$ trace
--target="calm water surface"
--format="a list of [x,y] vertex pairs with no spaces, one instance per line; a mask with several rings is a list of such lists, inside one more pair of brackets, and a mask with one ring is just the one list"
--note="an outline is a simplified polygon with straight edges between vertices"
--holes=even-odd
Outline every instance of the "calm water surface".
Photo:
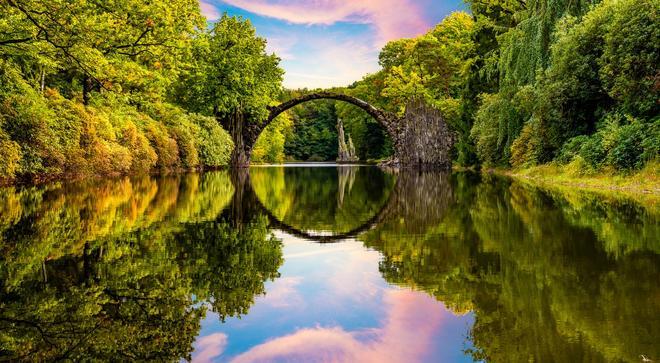
[[644,356],[660,362],[660,212],[657,205],[572,191],[543,190],[504,179],[457,173],[384,171],[376,167],[297,166],[256,167],[242,172],[219,172],[0,189],[0,360],[45,361],[140,361],[259,362],[640,362]]

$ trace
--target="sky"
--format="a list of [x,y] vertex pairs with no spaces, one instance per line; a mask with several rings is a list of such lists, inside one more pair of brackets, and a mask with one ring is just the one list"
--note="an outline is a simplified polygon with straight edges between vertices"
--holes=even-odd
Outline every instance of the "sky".
[[378,54],[383,45],[392,40],[413,37],[424,33],[453,11],[467,9],[462,0],[241,0],[200,0],[202,12],[211,21],[217,20],[224,12],[251,20],[259,35],[267,39],[269,52],[275,52],[281,59],[281,66],[285,71],[284,86],[288,88],[323,88],[348,85],[379,69]]
[[275,236],[283,242],[284,263],[278,270],[280,277],[266,283],[266,294],[257,296],[247,315],[228,318],[224,324],[215,313],[209,312],[202,323],[201,331],[194,344],[193,363],[229,362],[234,363],[278,362],[357,362],[370,363],[393,362],[472,362],[471,357],[465,354],[465,350],[473,347],[469,338],[469,328],[475,323],[473,313],[456,315],[442,303],[427,293],[391,285],[384,280],[378,268],[382,257],[379,252],[365,248],[361,242],[354,240],[331,244],[311,243],[277,231]]

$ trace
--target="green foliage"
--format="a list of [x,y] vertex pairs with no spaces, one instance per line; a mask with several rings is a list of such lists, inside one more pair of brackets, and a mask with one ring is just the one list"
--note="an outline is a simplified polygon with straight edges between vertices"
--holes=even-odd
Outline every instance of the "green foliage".
[[206,167],[220,167],[228,164],[230,155],[233,148],[233,142],[230,136],[218,123],[215,119],[201,115],[191,114],[190,116],[192,120],[198,127],[193,129],[196,134],[195,137],[198,142],[199,149],[198,152],[201,164]]
[[510,155],[510,149],[513,142],[509,135],[520,131],[513,129],[520,128],[521,120],[520,112],[512,100],[504,95],[498,94],[481,94],[481,106],[475,116],[475,121],[471,131],[471,136],[475,142],[477,154],[484,164],[488,166],[493,165],[502,165],[507,163]]
[[612,98],[618,101],[623,111],[638,116],[657,116],[660,111],[660,105],[657,101],[660,94],[660,90],[657,85],[658,67],[660,63],[660,42],[654,40],[660,39],[660,25],[658,25],[658,15],[660,11],[660,2],[654,0],[608,2],[603,6],[604,10],[611,12],[602,45],[602,56],[599,60],[600,69],[599,74],[604,87]]
[[252,155],[252,161],[256,162],[277,163],[282,162],[286,159],[285,152],[285,144],[287,136],[291,135],[293,126],[293,123],[288,114],[281,114],[265,128],[254,147]]
[[86,176],[148,172],[156,168],[163,169],[213,167],[227,164],[232,147],[230,139],[214,119],[194,114],[166,102],[173,85],[179,84],[178,73],[189,64],[192,44],[206,35],[200,33],[204,23],[196,0],[178,0],[158,5],[144,0],[122,0],[109,4],[81,1],[10,1],[0,4],[3,15],[0,21],[0,28],[5,30],[0,37],[0,140],[3,157],[0,172],[2,178],[66,175]]
[[266,40],[256,36],[256,31],[249,21],[225,14],[213,26],[210,32],[202,34],[193,42],[191,64],[185,68],[182,80],[176,87],[175,95],[178,102],[189,109],[206,115],[219,116],[239,111],[250,119],[263,120],[267,115],[267,107],[279,94],[283,74],[283,70],[279,68],[279,58],[273,54],[266,54]]
[[583,145],[589,140],[589,136],[584,135],[580,135],[573,138],[567,141],[563,146],[561,151],[556,160],[561,164],[566,164],[570,162],[577,156],[578,156]]
[[603,141],[600,133],[593,136],[588,138],[582,145],[580,149],[579,156],[593,169],[599,169],[602,165],[604,161],[606,156],[606,152],[603,148]]
[[336,160],[338,152],[338,139],[336,127],[337,119],[335,105],[335,101],[319,100],[319,101],[304,103],[290,110],[293,123],[293,129],[284,146],[286,155],[291,156],[294,160],[325,161],[332,161]]
[[611,149],[609,150],[607,160],[608,164],[620,170],[627,170],[641,167],[641,162],[640,157],[643,153],[642,142],[644,136],[642,133],[643,130],[638,123],[623,126],[618,129],[613,138],[613,143]]
[[646,164],[657,159],[660,155],[659,141],[660,137],[658,122],[644,122],[629,116],[625,117],[618,114],[611,114],[606,117],[598,131],[590,136],[583,135],[573,138],[566,143],[556,161],[564,164],[572,161],[578,156],[586,162],[591,170],[597,171],[605,167],[609,167],[621,171],[640,169]]
[[[474,23],[470,16],[463,12],[455,12],[450,15],[428,33],[417,38],[403,41],[396,41],[385,46],[381,55],[381,64],[384,68],[384,86],[381,95],[393,102],[397,112],[403,114],[406,103],[413,98],[423,98],[432,104],[440,103],[457,96],[462,84],[462,78],[468,70],[470,65],[470,56],[473,52],[474,44],[471,39]],[[458,120],[447,112],[448,121],[452,124],[456,124]]]
[[537,164],[541,158],[540,153],[542,141],[541,128],[542,126],[537,122],[527,122],[522,129],[518,138],[515,140],[511,146],[510,162],[513,167],[523,167]]
[[57,0],[45,2],[37,0],[2,1],[0,9],[4,19],[1,23],[0,54],[3,58],[16,60],[18,64],[26,65],[26,77],[36,84],[43,78],[66,85],[63,93],[75,92],[87,102],[91,93],[106,90],[125,92],[136,101],[157,97],[174,80],[172,76],[180,65],[179,61],[186,55],[191,41],[204,24],[197,0],[173,0],[164,5],[145,0],[123,0],[110,3],[79,0]]
[[[499,162],[516,166],[527,166],[556,160],[563,164],[569,163],[578,155],[595,171],[606,165],[614,170],[625,170],[639,168],[656,157],[656,151],[647,152],[656,141],[644,133],[657,128],[652,118],[658,114],[658,88],[653,86],[660,60],[660,49],[655,41],[660,31],[656,17],[658,1],[646,1],[644,6],[633,0],[607,0],[593,7],[587,2],[574,2],[559,0],[542,0],[527,5],[527,11],[517,10],[512,27],[499,36],[500,57],[499,62],[499,94],[502,102],[512,102],[513,107],[496,107],[492,97],[482,97],[472,134],[480,160],[486,164],[494,164],[493,156],[505,155]],[[605,127],[599,121],[625,114],[637,119]],[[493,21],[499,19],[500,14],[487,13],[483,16]],[[501,146],[502,140],[508,140],[506,149],[510,148],[510,153]],[[477,3],[476,7],[481,10],[484,3]],[[488,66],[484,63],[481,70],[488,71]],[[516,116],[512,117],[512,109],[516,109]]]

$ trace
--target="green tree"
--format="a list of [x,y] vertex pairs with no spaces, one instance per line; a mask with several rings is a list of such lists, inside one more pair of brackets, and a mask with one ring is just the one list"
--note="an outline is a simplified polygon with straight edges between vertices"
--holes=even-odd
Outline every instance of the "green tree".
[[178,86],[175,94],[180,104],[187,108],[203,114],[214,116],[232,136],[235,144],[232,165],[246,164],[249,158],[247,148],[255,145],[247,145],[243,139],[243,130],[251,124],[259,124],[265,120],[268,113],[267,106],[274,102],[281,91],[283,71],[279,66],[279,59],[275,54],[266,54],[266,40],[256,36],[255,30],[249,21],[223,14],[222,18],[218,20],[208,34],[201,35],[195,42],[193,48],[193,62],[184,73],[183,79]]

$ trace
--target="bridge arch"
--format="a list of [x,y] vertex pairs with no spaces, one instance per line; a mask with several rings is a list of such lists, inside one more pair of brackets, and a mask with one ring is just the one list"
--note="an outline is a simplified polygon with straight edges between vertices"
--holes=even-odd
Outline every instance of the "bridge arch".
[[262,123],[247,119],[240,112],[229,115],[220,119],[221,124],[226,124],[234,142],[234,149],[231,156],[230,167],[241,168],[249,167],[252,150],[259,136],[268,125],[279,115],[287,110],[300,104],[314,100],[325,99],[338,100],[352,104],[364,110],[383,126],[393,142],[394,150],[394,156],[390,164],[396,166],[406,166],[451,169],[451,151],[456,136],[446,123],[439,110],[430,107],[422,100],[413,100],[407,105],[405,114],[402,118],[392,113],[383,111],[364,101],[352,96],[333,92],[317,92],[304,95],[293,99],[276,106],[268,107],[268,118]]
[[277,106],[272,106],[268,107],[268,118],[262,123],[248,123],[236,132],[231,132],[234,140],[235,148],[231,159],[231,166],[245,167],[249,166],[252,150],[259,136],[270,123],[278,116],[284,112],[300,104],[315,100],[326,99],[342,101],[352,104],[362,109],[375,119],[384,128],[395,144],[396,150],[396,133],[395,126],[399,118],[395,115],[381,110],[362,100],[352,96],[344,94],[329,92],[317,92],[304,95],[285,102]]
[[362,109],[371,116],[389,132],[393,121],[396,117],[392,114],[387,113],[377,108],[362,100],[352,96],[343,94],[328,92],[321,92],[317,93],[312,93],[295,98],[274,107],[269,107],[269,116],[263,127],[266,126],[282,113],[300,104],[314,100],[327,99],[342,101],[352,104]]

